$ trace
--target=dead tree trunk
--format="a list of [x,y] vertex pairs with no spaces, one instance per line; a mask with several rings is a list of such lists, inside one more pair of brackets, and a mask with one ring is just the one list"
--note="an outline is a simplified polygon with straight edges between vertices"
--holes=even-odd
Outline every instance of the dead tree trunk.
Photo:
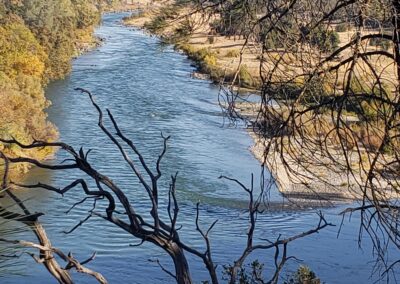
[[175,269],[175,278],[177,283],[182,284],[192,284],[192,280],[190,274],[189,266],[186,258],[183,251],[179,246],[174,243],[173,243],[169,245],[169,253],[174,263]]
[[[205,251],[201,251],[183,242],[180,238],[177,224],[179,212],[179,205],[175,192],[177,175],[172,176],[167,196],[168,200],[166,212],[159,213],[159,196],[158,181],[161,176],[161,161],[166,153],[168,137],[162,136],[163,142],[163,149],[158,158],[154,170],[152,171],[133,141],[127,138],[120,129],[111,112],[107,110],[108,116],[113,126],[112,132],[103,125],[103,112],[96,103],[91,93],[82,89],[78,89],[88,95],[99,116],[98,121],[98,126],[109,138],[113,142],[132,171],[133,175],[138,178],[141,187],[148,198],[151,209],[146,213],[139,214],[133,202],[115,182],[95,169],[88,160],[89,151],[85,153],[82,148],[78,151],[67,144],[60,142],[51,142],[35,141],[31,144],[25,145],[14,139],[10,140],[0,139],[0,142],[18,146],[25,149],[48,147],[55,147],[69,154],[70,158],[59,164],[49,164],[25,157],[9,158],[3,157],[13,163],[28,163],[39,167],[56,171],[75,169],[81,171],[97,185],[92,190],[84,179],[78,179],[60,189],[51,185],[39,183],[31,185],[10,183],[17,186],[25,188],[41,188],[61,194],[65,194],[80,185],[84,193],[82,200],[72,205],[71,210],[77,205],[83,203],[90,198],[94,203],[86,218],[71,229],[68,233],[72,233],[93,216],[100,217],[129,233],[132,237],[141,241],[140,245],[145,242],[149,242],[162,249],[171,257],[175,270],[173,274],[156,261],[162,270],[175,279],[178,284],[193,284],[190,272],[190,268],[184,253],[188,253],[202,260],[213,284],[218,284],[219,280],[213,260],[209,234],[219,220],[214,221],[205,231],[201,228],[199,220],[199,203],[197,204],[196,225],[196,230],[201,236],[205,243]],[[279,240],[263,245],[253,246],[246,248],[246,256],[255,250],[275,248],[278,250],[292,240],[314,233],[325,227],[330,225],[321,217],[320,223],[316,229],[285,240]],[[262,199],[263,193],[255,200],[252,191],[243,186],[250,196],[250,214],[253,219],[251,226],[255,226],[255,214]],[[38,237],[43,244],[51,246],[50,242],[45,236],[41,235],[39,230]],[[97,199],[107,203],[107,208],[101,209],[96,207]],[[128,154],[126,148],[135,154],[138,165]],[[66,257],[72,266],[75,262],[71,257]],[[73,283],[66,279],[62,283]],[[49,265],[51,273],[53,265]],[[166,215],[167,220],[161,217]],[[43,257],[47,256],[44,250]],[[119,206],[123,211],[117,210]],[[52,251],[59,255],[58,251]],[[280,268],[275,274],[279,274]],[[78,263],[77,270],[80,272]],[[96,277],[94,273],[89,274]],[[282,256],[285,261],[286,256]]]
[[[22,223],[29,227],[35,235],[38,241],[38,244],[24,241],[1,239],[2,242],[7,242],[39,249],[39,258],[32,254],[31,255],[38,263],[42,263],[53,277],[61,284],[73,284],[74,282],[69,272],[70,268],[75,268],[78,272],[87,274],[93,276],[100,284],[108,284],[107,280],[101,274],[83,266],[83,264],[87,263],[94,259],[95,254],[90,258],[82,263],[73,258],[71,254],[67,255],[52,246],[51,242],[47,235],[45,230],[38,219],[43,213],[31,213],[24,204],[22,200],[13,193],[10,188],[8,179],[9,167],[9,160],[0,150],[0,157],[4,162],[4,170],[3,179],[1,183],[0,190],[5,192],[21,210],[25,214],[22,214],[11,212],[0,206],[0,217],[9,220],[17,221]],[[62,268],[55,257],[56,254],[67,263],[66,268]]]
[[[48,271],[56,278],[59,283],[64,284],[70,284],[74,283],[70,274],[66,269],[62,269],[54,257],[52,250],[40,250],[40,259],[45,259],[44,264]],[[38,221],[34,221],[33,223],[29,225],[38,239],[40,244],[45,247],[52,248],[52,245],[42,225]]]

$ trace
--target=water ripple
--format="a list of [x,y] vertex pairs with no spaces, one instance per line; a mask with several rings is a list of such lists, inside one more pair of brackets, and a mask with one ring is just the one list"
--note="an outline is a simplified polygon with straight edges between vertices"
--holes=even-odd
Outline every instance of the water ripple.
[[[75,60],[72,74],[64,80],[50,84],[46,92],[53,104],[49,111],[49,118],[59,127],[62,140],[77,147],[94,148],[90,160],[98,170],[114,179],[127,194],[139,212],[147,214],[149,206],[143,190],[122,159],[116,148],[97,128],[97,116],[87,97],[72,90],[76,87],[83,87],[93,92],[96,100],[102,108],[110,108],[121,127],[154,166],[155,158],[161,150],[160,131],[171,136],[169,149],[162,165],[164,174],[161,184],[164,191],[168,188],[169,176],[179,170],[177,189],[181,207],[182,240],[200,248],[205,246],[194,227],[194,203],[201,201],[201,221],[204,228],[216,219],[220,220],[212,233],[213,246],[218,264],[225,264],[233,260],[241,252],[237,248],[244,246],[247,227],[246,194],[233,184],[217,179],[220,174],[234,177],[247,184],[252,173],[258,174],[261,167],[248,150],[252,142],[243,129],[222,127],[221,111],[217,104],[218,88],[206,82],[190,78],[193,68],[185,57],[169,48],[160,46],[157,39],[147,36],[140,31],[120,26],[119,21],[124,14],[107,14],[104,18],[104,25],[97,30],[97,35],[106,39],[104,46]],[[100,271],[113,283],[153,283],[166,283],[171,280],[154,265],[147,262],[148,258],[159,258],[167,267],[170,262],[166,255],[149,244],[139,248],[128,247],[136,241],[129,235],[98,218],[94,218],[71,235],[66,235],[61,232],[70,229],[86,216],[91,207],[91,202],[78,206],[67,216],[64,212],[84,196],[79,189],[74,189],[63,198],[45,191],[18,191],[22,197],[35,196],[28,204],[33,210],[46,212],[43,221],[55,246],[73,252],[83,260],[95,250],[100,254],[90,267]],[[357,222],[344,226],[340,239],[336,239],[337,229],[330,229],[309,238],[301,240],[291,248],[291,254],[305,260],[327,283],[367,283],[371,266],[364,264],[371,259],[371,255],[360,252],[357,248],[354,237],[357,233]],[[314,211],[291,211],[275,210],[258,216],[258,233],[256,241],[266,237],[272,239],[301,232],[316,225],[317,217]],[[66,173],[52,173],[35,169],[29,179],[53,183],[61,187],[76,178],[85,177],[74,171]],[[26,273],[30,283],[45,283],[48,275],[41,266],[34,266]],[[202,264],[189,256],[194,277],[198,282],[207,278]],[[331,222],[341,223],[334,210],[326,212]],[[26,283],[26,277],[5,279],[5,283]],[[275,189],[271,194],[272,200],[281,203],[282,199]],[[269,254],[256,254],[261,261],[271,259]],[[78,283],[91,283],[84,276]],[[294,270],[298,264],[292,263],[288,268]],[[58,160],[66,158],[59,153]],[[165,197],[160,206],[165,206]],[[105,204],[101,203],[99,208],[104,208]]]

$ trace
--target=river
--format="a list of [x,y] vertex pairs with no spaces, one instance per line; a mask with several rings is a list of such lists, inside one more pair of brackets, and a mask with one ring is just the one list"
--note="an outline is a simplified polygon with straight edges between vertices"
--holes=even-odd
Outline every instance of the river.
[[[221,175],[235,177],[248,185],[251,173],[259,174],[260,164],[249,151],[252,141],[241,127],[227,127],[217,102],[218,88],[208,82],[191,78],[190,74],[194,69],[188,59],[170,46],[161,45],[158,39],[137,30],[121,25],[120,20],[124,14],[106,14],[96,34],[105,40],[104,45],[74,60],[72,73],[65,79],[51,83],[47,89],[47,95],[53,105],[48,109],[49,118],[60,129],[60,139],[77,147],[93,148],[90,160],[98,170],[114,179],[126,191],[136,207],[145,206],[146,201],[144,193],[123,162],[116,148],[99,130],[96,125],[97,116],[87,97],[75,91],[76,87],[86,88],[95,94],[96,100],[101,107],[110,109],[127,136],[131,137],[149,161],[153,161],[161,149],[160,133],[171,135],[168,152],[162,165],[164,176],[162,184],[167,187],[171,175],[179,170],[178,187],[181,210],[182,237],[189,243],[198,246],[202,245],[201,237],[194,231],[194,206],[197,201],[202,202],[201,219],[205,227],[215,219],[219,220],[211,235],[216,264],[227,264],[238,256],[245,243],[246,224],[246,193],[233,184],[217,178]],[[137,242],[119,229],[97,218],[93,218],[73,233],[66,235],[61,232],[71,228],[84,217],[91,204],[80,205],[67,216],[64,212],[84,195],[77,189],[62,197],[54,193],[41,190],[17,190],[17,194],[26,201],[29,208],[47,214],[41,218],[54,245],[66,251],[72,251],[78,259],[86,259],[94,250],[98,253],[97,258],[87,266],[101,272],[112,283],[173,283],[172,278],[162,272],[156,264],[147,260],[157,258],[168,267],[171,261],[163,252],[150,245],[129,247]],[[294,271],[301,264],[307,264],[325,283],[372,283],[371,275],[374,260],[368,239],[363,240],[363,249],[359,249],[357,242],[359,222],[354,216],[350,222],[346,219],[338,237],[338,227],[331,227],[318,234],[296,241],[289,246],[289,253],[303,262],[290,261],[286,271]],[[259,216],[258,227],[261,236],[273,239],[279,235],[288,236],[299,233],[316,225],[318,220],[316,208],[305,210],[273,210]],[[23,256],[19,262],[29,268],[20,270],[19,274],[7,275],[0,279],[0,283],[55,283],[47,271],[28,256]],[[26,182],[39,180],[61,186],[82,175],[77,172],[50,172],[33,168]],[[207,279],[202,263],[189,257],[192,274],[197,283]],[[324,209],[325,218],[338,226],[342,220],[337,214],[341,208]],[[272,251],[255,255],[261,261],[271,265]],[[94,283],[91,278],[74,274],[78,283]],[[279,194],[274,189],[271,193],[271,201],[281,201]],[[23,232],[14,237],[32,239],[27,232]],[[57,159],[62,160],[64,155],[58,154]]]

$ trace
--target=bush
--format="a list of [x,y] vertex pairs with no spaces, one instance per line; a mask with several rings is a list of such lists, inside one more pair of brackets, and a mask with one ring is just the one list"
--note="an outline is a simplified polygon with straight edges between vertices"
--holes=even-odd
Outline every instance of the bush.
[[215,66],[217,64],[217,60],[215,56],[212,54],[207,54],[204,58],[203,60],[205,65],[210,66]]
[[338,32],[344,32],[348,31],[350,27],[348,23],[341,23],[337,25],[336,24],[335,31]]
[[[383,112],[390,109],[390,106],[378,100],[371,98],[365,98],[361,97],[356,101],[351,101],[347,109],[356,112],[361,120],[370,121],[377,120],[380,116],[384,115]],[[382,98],[389,99],[391,95],[390,89],[384,84],[380,86],[376,85],[372,87],[363,85],[362,84],[361,80],[353,79],[350,85],[350,91],[356,94],[361,94],[370,95]]]
[[378,150],[383,140],[382,137],[369,133],[365,133],[367,132],[363,129],[362,128],[360,135],[360,141],[365,148],[370,151],[374,151]]
[[372,90],[365,84],[364,85],[364,80],[361,78],[352,77],[349,87],[349,89],[352,93],[357,94],[368,93]]
[[306,27],[302,27],[301,32],[303,36],[303,40],[307,42],[313,46],[317,47],[323,52],[331,52],[337,48],[340,42],[338,33],[335,31],[333,31],[326,27],[318,27],[318,28],[311,31]]
[[[263,279],[264,265],[257,260],[256,260],[251,263],[243,267],[239,270],[237,274],[235,283],[246,284],[260,283],[264,283]],[[224,269],[223,274],[223,280],[229,280],[232,276],[232,266],[226,265],[224,265],[223,268]]]
[[283,37],[281,33],[275,30],[271,30],[265,37],[265,47],[268,49],[272,49],[272,50],[285,47],[284,41],[282,39]]
[[249,71],[247,66],[243,64],[243,65],[240,66],[239,73],[239,78],[240,86],[247,87],[249,88],[255,86],[254,81]]
[[320,279],[317,278],[315,273],[312,271],[306,266],[300,266],[294,275],[288,280],[283,283],[286,284],[319,284],[321,283]]
[[143,27],[153,33],[157,33],[163,30],[166,26],[166,19],[162,17],[158,17],[158,16],[149,22],[146,22]]
[[[217,70],[219,70],[216,65],[217,65],[217,60],[216,53],[214,52],[209,48],[205,48],[197,49],[192,46],[189,44],[178,44],[177,43],[176,48],[180,49],[187,55],[189,59],[191,59],[196,62],[196,63],[200,70],[204,72],[209,73],[212,78],[216,78],[217,76]],[[218,71],[219,76],[221,72]]]
[[193,28],[189,20],[186,20],[183,22],[175,29],[174,34],[170,41],[175,42],[186,42],[188,41],[190,36],[193,32]]
[[329,87],[330,87],[324,78],[320,77],[315,77],[310,80],[310,81],[306,87],[305,92],[303,99],[303,103],[309,103],[311,104],[317,102],[321,102],[329,93]]
[[240,55],[240,51],[236,49],[232,49],[228,51],[225,56],[230,58],[234,57],[238,57]]
[[370,46],[374,46],[382,48],[383,50],[387,50],[389,49],[391,45],[390,41],[383,38],[372,38],[369,43]]
[[178,15],[177,12],[176,8],[173,6],[167,6],[162,8],[157,16],[151,21],[150,22],[145,24],[144,27],[150,31],[154,33],[159,33],[165,29],[167,25],[167,21],[172,19]]

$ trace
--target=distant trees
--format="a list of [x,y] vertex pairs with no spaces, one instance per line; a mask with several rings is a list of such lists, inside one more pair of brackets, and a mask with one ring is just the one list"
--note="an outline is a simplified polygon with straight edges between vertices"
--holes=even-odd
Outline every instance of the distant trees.
[[304,43],[316,47],[324,53],[331,52],[338,48],[339,42],[339,38],[338,33],[334,30],[328,29],[322,26],[309,31],[308,27],[302,27],[300,28],[303,38]]
[[21,74],[34,77],[42,80],[45,70],[45,63],[48,58],[43,47],[42,47],[29,28],[28,28],[21,22],[6,23],[0,27],[0,42],[1,40],[0,52],[2,55],[0,64],[1,64],[0,70],[12,78],[14,78]]
[[[42,140],[51,141],[57,137],[57,132],[55,127],[46,121],[46,115],[44,110],[50,103],[45,99],[43,87],[50,80],[63,78],[70,70],[72,57],[78,54],[80,42],[91,40],[94,27],[99,21],[102,4],[109,4],[105,1],[61,0],[5,0],[0,2],[0,112],[0,138],[15,137],[21,141],[30,142],[33,138]],[[46,148],[28,153],[33,157],[41,160],[52,151]],[[0,143],[0,149],[11,155],[21,155],[21,150],[11,149]],[[20,166],[19,170],[25,170],[25,166]]]
[[[251,125],[265,145],[264,161],[273,171],[276,164],[283,165],[289,178],[298,186],[314,191],[313,185],[317,184],[334,192],[344,191],[359,199],[361,203],[345,212],[357,212],[361,215],[360,235],[367,233],[373,240],[382,271],[386,273],[400,262],[385,263],[386,246],[388,242],[400,249],[400,220],[398,199],[400,195],[400,9],[399,0],[337,0],[325,1],[295,0],[257,0],[241,1],[241,6],[232,6],[231,0],[222,0],[211,5],[207,2],[198,4],[198,10],[204,10],[218,18],[229,19],[229,15],[236,14],[234,23],[222,19],[219,23],[230,26],[220,30],[231,30],[244,36],[245,42],[242,51],[258,47],[259,73],[262,82],[260,103],[255,105],[257,115],[250,119],[238,111],[241,97],[231,82],[221,93],[227,115],[234,121],[241,119]],[[332,177],[342,177],[345,189]],[[271,126],[271,118],[275,118],[276,124]],[[228,14],[224,10],[235,9]]]
[[219,11],[220,15],[220,19],[215,23],[215,27],[216,31],[223,35],[232,36],[239,36],[244,35],[249,32],[249,30],[251,27],[251,22],[257,17],[257,11],[261,8],[255,3],[258,1],[247,1],[234,0],[230,1],[226,1],[223,6],[222,4]]
[[[244,49],[250,45],[257,47],[261,85],[260,101],[256,106],[257,115],[253,118],[246,117],[237,110],[241,97],[232,84],[222,88],[223,106],[228,116],[234,121],[240,119],[251,125],[265,147],[264,164],[274,171],[277,164],[283,165],[279,174],[286,174],[296,186],[313,189],[316,180],[323,188],[335,191],[347,190],[360,203],[349,207],[343,214],[359,214],[361,220],[359,234],[360,242],[364,234],[369,234],[373,243],[381,275],[387,275],[398,267],[400,260],[389,262],[386,253],[388,246],[400,247],[400,217],[399,213],[400,171],[400,2],[396,0],[317,0],[250,0],[244,1],[222,0],[218,1],[191,1],[207,17],[211,14],[216,16],[216,30],[227,35],[239,35],[245,39]],[[25,149],[60,148],[72,157],[67,164],[49,165],[28,157],[11,156],[6,158],[12,164],[28,163],[55,170],[78,169],[96,184],[95,190],[90,190],[84,180],[77,180],[61,190],[45,184],[19,185],[28,188],[40,187],[63,194],[80,185],[86,195],[95,198],[96,202],[106,202],[107,208],[93,209],[87,217],[98,216],[130,233],[133,237],[160,247],[171,256],[176,272],[166,272],[180,283],[191,283],[190,270],[186,258],[187,252],[202,259],[213,283],[218,283],[208,235],[213,226],[204,231],[196,218],[196,228],[205,242],[205,251],[195,250],[181,240],[176,226],[179,213],[179,205],[174,194],[175,176],[171,178],[171,187],[165,191],[169,201],[165,213],[160,215],[158,179],[161,174],[158,162],[152,172],[132,141],[125,137],[109,112],[112,131],[103,126],[101,109],[92,101],[98,111],[101,130],[112,140],[142,185],[150,203],[149,211],[142,215],[136,212],[134,204],[115,183],[97,171],[87,160],[88,153],[76,150],[65,144],[40,141],[21,143],[16,139],[2,139],[4,150]],[[242,255],[228,270],[230,283],[238,281],[247,256],[256,249],[276,249],[275,261],[276,269],[269,282],[276,283],[282,266],[287,261],[286,248],[288,242],[302,236],[255,245],[253,238],[255,220],[262,203],[262,196],[254,195],[253,186],[248,187],[233,179],[249,196],[249,226],[247,242]],[[52,23],[52,17],[43,22],[35,11],[29,18],[38,30],[46,31],[46,26],[71,27],[72,14],[58,18],[60,23]],[[67,53],[68,46],[59,47],[64,36],[51,40],[39,39],[39,43],[46,42],[62,54]],[[311,234],[329,225],[321,215],[320,222],[315,229],[305,233]],[[334,27],[343,23],[349,28],[336,30],[342,34],[343,42],[339,42]],[[138,158],[140,172],[127,153],[125,147]],[[371,43],[384,42],[388,48],[371,47]],[[59,9],[71,9],[67,2],[61,0]],[[0,11],[4,11],[9,7],[6,3]],[[232,76],[235,84],[240,76]],[[123,208],[121,212],[116,209],[116,204]],[[164,151],[166,143],[168,139],[164,137]],[[244,69],[238,66],[237,73]],[[254,276],[258,276],[258,265]],[[345,189],[340,183],[347,185]]]
[[86,1],[80,0],[62,0],[58,1],[54,0],[49,1],[39,0],[27,0],[11,1],[7,0],[0,5],[0,19],[1,23],[12,22],[19,20],[33,33],[48,55],[48,59],[46,62],[46,75],[47,79],[56,79],[61,78],[70,71],[70,58],[76,54],[76,43],[86,36],[91,34],[95,25],[99,23],[101,10],[103,6],[108,5],[109,1],[103,0],[90,0]]
[[[9,21],[0,26],[0,114],[0,137],[17,137],[22,141],[29,142],[34,137],[46,140],[56,138],[56,131],[54,127],[46,121],[46,115],[43,111],[49,104],[44,95],[42,84],[45,74],[48,57],[44,49],[29,28],[25,26],[21,19],[17,21]],[[0,148],[9,154],[14,155],[19,155],[22,153],[14,148],[8,148],[4,145],[0,144]],[[34,157],[42,158],[49,154],[45,149],[31,152]],[[21,166],[19,170],[24,170],[26,166]]]
[[86,33],[91,33],[94,25],[98,23],[100,16],[99,11],[95,5],[89,1],[73,1],[69,0],[53,1],[34,0],[30,1],[22,1],[21,5],[12,8],[11,12],[22,18],[31,31],[33,32],[48,55],[48,60],[46,63],[46,78],[53,79],[61,78],[70,71],[70,59],[76,54],[75,43],[80,40],[78,31],[87,29]]

